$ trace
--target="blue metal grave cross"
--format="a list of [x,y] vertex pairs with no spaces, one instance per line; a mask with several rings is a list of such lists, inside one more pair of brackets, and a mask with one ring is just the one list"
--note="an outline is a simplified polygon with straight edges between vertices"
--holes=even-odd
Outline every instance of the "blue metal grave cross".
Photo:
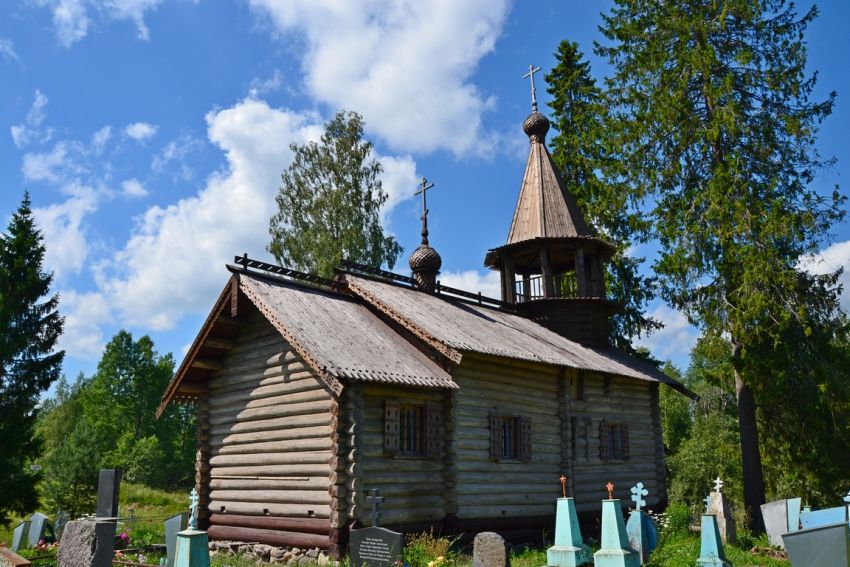
[[648,490],[644,488],[643,482],[638,482],[635,486],[631,488],[632,497],[631,498],[635,503],[636,510],[640,511],[642,506],[646,506],[646,502],[642,498],[648,494]]
[[367,496],[366,501],[372,504],[372,511],[370,514],[373,523],[373,527],[379,527],[381,515],[380,512],[380,504],[384,501],[384,497],[381,497],[378,489],[371,489],[371,495]]
[[197,492],[195,488],[193,488],[190,495],[190,510],[189,527],[192,529],[197,529],[198,525],[197,523],[196,510],[199,501],[199,497]]
[[710,496],[706,496],[708,497],[704,498],[704,502],[706,507],[706,513],[710,512]]

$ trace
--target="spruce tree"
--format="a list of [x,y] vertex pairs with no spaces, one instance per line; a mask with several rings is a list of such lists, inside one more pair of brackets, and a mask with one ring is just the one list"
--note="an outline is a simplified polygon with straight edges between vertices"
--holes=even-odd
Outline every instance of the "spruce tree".
[[40,452],[40,445],[34,434],[36,410],[40,395],[59,377],[64,351],[55,351],[56,343],[63,330],[63,319],[58,312],[58,295],[49,295],[53,275],[43,270],[45,249],[42,234],[36,226],[33,216],[29,194],[25,193],[22,203],[11,219],[7,232],[0,237],[0,416],[0,522],[8,523],[10,513],[22,514],[35,510],[38,500],[36,485],[39,476],[28,467]]
[[655,277],[639,273],[639,267],[644,259],[628,256],[628,247],[645,232],[646,226],[641,216],[628,208],[629,188],[604,172],[611,170],[612,152],[607,146],[606,109],[603,92],[592,77],[589,64],[575,42],[563,40],[554,55],[558,64],[545,76],[553,100],[548,104],[552,110],[553,126],[557,133],[551,141],[553,159],[569,192],[575,199],[593,227],[600,235],[617,245],[617,252],[607,265],[606,286],[612,299],[623,306],[623,310],[612,317],[611,334],[612,345],[635,354],[642,354],[632,347],[631,339],[661,328],[660,324],[644,313],[645,306],[654,296]]
[[267,248],[281,265],[329,277],[344,258],[379,268],[385,261],[391,269],[402,250],[394,238],[385,234],[380,221],[380,209],[388,197],[379,178],[383,168],[372,154],[372,143],[363,139],[364,124],[361,116],[355,112],[340,111],[327,123],[319,142],[310,142],[304,145],[290,144],[295,159],[282,175],[282,184],[276,199],[278,211],[270,221],[271,241]]
[[805,30],[817,13],[814,7],[801,17],[786,0],[703,0],[665,1],[618,0],[600,28],[610,45],[596,47],[615,69],[607,89],[621,179],[628,181],[633,196],[643,203],[661,248],[654,269],[660,277],[663,298],[681,311],[709,337],[725,337],[731,342],[744,478],[744,500],[756,529],[761,528],[760,504],[765,500],[757,420],[757,398],[774,387],[772,346],[782,346],[789,328],[800,329],[799,337],[819,336],[811,330],[832,325],[838,310],[834,273],[820,278],[800,270],[800,257],[817,250],[833,225],[844,217],[843,199],[837,190],[824,196],[808,186],[825,163],[813,149],[820,122],[832,112],[835,94],[812,102],[816,75],[806,75]]

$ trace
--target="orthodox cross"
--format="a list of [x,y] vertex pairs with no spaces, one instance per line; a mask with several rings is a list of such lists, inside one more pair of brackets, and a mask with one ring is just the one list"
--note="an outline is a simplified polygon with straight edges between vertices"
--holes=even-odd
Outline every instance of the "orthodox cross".
[[642,497],[648,495],[648,490],[644,488],[643,482],[638,482],[635,486],[631,488],[632,497],[631,498],[635,503],[636,510],[640,511],[642,506],[646,506],[646,502]]
[[380,497],[378,489],[372,489],[370,494],[366,499],[368,503],[371,503],[372,507],[372,511],[370,514],[373,523],[373,527],[379,527],[381,515],[380,512],[380,504],[384,501],[384,497]]
[[708,496],[704,498],[704,502],[706,507],[706,513],[710,513],[711,511],[710,496]]
[[561,475],[559,480],[560,480],[562,487],[563,497],[566,498],[567,496],[567,477],[563,475]]
[[609,496],[609,500],[613,499],[614,484],[609,481],[606,485],[606,489],[608,490]]
[[198,525],[197,523],[196,510],[199,500],[198,494],[195,488],[193,488],[190,495],[190,510],[189,527],[193,529],[197,529]]
[[534,80],[534,73],[538,72],[542,69],[540,67],[536,67],[532,64],[533,65],[529,65],[529,69],[528,73],[523,76],[523,78],[530,78],[531,84],[532,107],[532,111],[535,112],[537,111],[537,107],[536,92]]
[[415,195],[422,195],[422,209],[423,213],[421,218],[422,222],[422,244],[429,245],[428,238],[427,217],[428,213],[426,192],[434,187],[434,183],[428,183],[427,179],[423,177],[420,184],[421,188],[419,191],[415,192]]
[[720,493],[722,488],[724,484],[720,477],[718,476],[714,483],[715,492]]

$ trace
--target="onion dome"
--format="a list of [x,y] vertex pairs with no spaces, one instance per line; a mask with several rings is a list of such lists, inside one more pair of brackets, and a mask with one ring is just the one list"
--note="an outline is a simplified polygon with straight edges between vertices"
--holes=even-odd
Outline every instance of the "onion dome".
[[442,261],[440,256],[436,250],[426,243],[422,243],[411,254],[409,258],[409,264],[417,283],[417,287],[422,290],[432,292],[436,289],[436,278],[442,265]]
[[550,122],[544,115],[534,110],[523,123],[523,130],[529,137],[532,142],[536,141],[543,142],[550,127]]

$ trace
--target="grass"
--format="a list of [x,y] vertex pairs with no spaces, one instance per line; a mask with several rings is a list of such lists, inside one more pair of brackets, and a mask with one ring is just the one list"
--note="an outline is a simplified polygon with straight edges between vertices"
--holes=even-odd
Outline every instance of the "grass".
[[[679,532],[664,534],[659,546],[650,557],[647,567],[693,567],[700,553],[700,535]],[[766,535],[754,541],[742,536],[739,545],[724,545],[726,558],[737,567],[790,567],[789,560],[773,557],[770,553]],[[754,553],[749,550],[755,547],[758,551]]]

